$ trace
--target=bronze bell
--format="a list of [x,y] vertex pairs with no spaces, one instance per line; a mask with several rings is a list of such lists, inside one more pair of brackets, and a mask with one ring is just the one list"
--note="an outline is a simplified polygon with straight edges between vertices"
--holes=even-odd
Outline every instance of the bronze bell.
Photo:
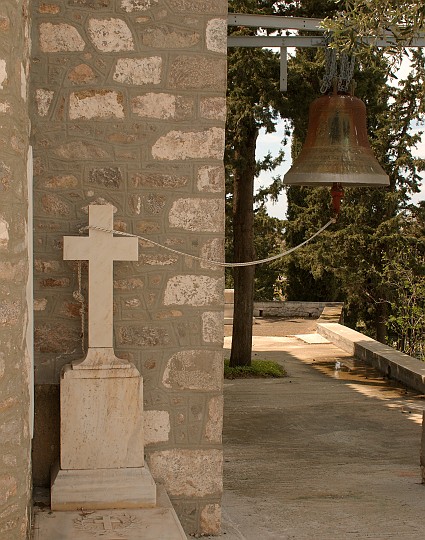
[[284,177],[284,184],[304,186],[318,186],[340,184],[354,186],[374,186],[389,185],[389,178],[374,156],[368,140],[366,121],[366,106],[360,99],[350,95],[333,93],[319,97],[310,104],[308,130],[306,140],[299,155],[295,160],[291,168]]

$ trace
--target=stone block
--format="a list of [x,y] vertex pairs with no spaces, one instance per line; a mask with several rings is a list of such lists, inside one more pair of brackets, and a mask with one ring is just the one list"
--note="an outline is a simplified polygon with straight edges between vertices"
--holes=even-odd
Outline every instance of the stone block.
[[85,41],[75,27],[69,24],[63,23],[54,23],[46,22],[39,25],[39,43],[41,51],[46,53],[69,52],[74,52],[83,51],[85,48]]
[[153,476],[157,481],[163,483],[168,493],[172,497],[195,497],[200,498],[210,496],[220,496],[222,492],[222,452],[216,449],[202,450],[179,449],[175,449],[152,452],[149,457],[150,468]]
[[139,373],[135,367],[118,367],[107,369],[77,369],[67,365],[62,373],[61,388],[61,449],[60,468],[66,470],[114,469],[126,467],[131,468],[143,467],[144,461],[142,380]]
[[150,56],[152,57],[136,58],[122,58],[118,59],[113,76],[113,80],[122,84],[133,85],[137,86],[151,84],[156,85],[161,82],[162,72],[162,58],[159,56]]
[[200,131],[171,131],[157,140],[152,147],[152,157],[157,160],[169,160],[167,161],[194,159],[211,159],[220,160],[223,158],[224,144],[224,129],[215,127],[209,129]]
[[69,71],[68,76],[68,80],[72,83],[80,85],[84,84],[88,84],[96,80],[96,74],[90,66],[86,64],[79,64]]
[[225,54],[227,53],[227,20],[223,18],[216,18],[208,21],[206,31],[206,45],[208,50],[218,53]]
[[169,222],[171,227],[191,231],[214,232],[224,232],[224,199],[217,199],[197,198],[194,197],[190,198],[181,198],[174,201],[169,213]]
[[61,144],[53,150],[53,155],[61,159],[76,161],[81,160],[92,160],[109,159],[111,158],[110,154],[99,145],[87,141],[82,140],[78,141],[72,141]]
[[82,7],[94,9],[108,8],[113,0],[68,0],[68,2],[67,2],[69,6]]
[[134,188],[145,187],[154,187],[160,189],[174,189],[184,187],[188,184],[189,180],[188,176],[183,176],[146,172],[139,172],[131,175],[131,183]]
[[223,316],[223,312],[213,312],[204,312],[202,315],[202,333],[203,341],[207,343],[223,343],[223,327],[224,321]]
[[211,192],[224,192],[225,183],[224,185],[225,179],[224,170],[223,166],[205,166],[198,170],[197,185],[198,191]]
[[35,93],[35,97],[37,109],[39,116],[44,117],[48,115],[55,93],[52,91],[44,89],[37,89]]
[[164,370],[162,381],[163,385],[167,388],[181,390],[206,391],[217,391],[222,388],[223,372],[223,357],[222,352],[203,350],[190,350],[186,351],[181,351],[173,355],[168,361]]
[[4,59],[0,59],[0,90],[4,90],[4,86],[7,80],[7,75],[6,62]]
[[161,443],[162,442],[168,442],[171,428],[170,423],[170,415],[168,411],[154,410],[144,411],[144,431],[145,445]]
[[175,119],[180,120],[187,119],[193,116],[194,103],[192,98],[165,93],[146,93],[146,94],[134,97],[131,102],[132,112],[142,117],[149,118],[153,118],[163,120]]
[[[201,257],[212,261],[223,262],[224,260],[224,239],[220,238],[215,238],[208,241],[202,246],[201,251]],[[219,265],[205,261],[201,261],[200,265],[202,269],[209,269],[214,270],[223,269],[223,267]]]
[[69,216],[71,211],[68,204],[62,199],[56,195],[48,194],[44,194],[41,199],[41,204],[43,209],[45,213],[51,216]]
[[103,168],[94,168],[89,171],[89,182],[98,185],[108,188],[118,188],[122,185],[123,178],[121,170],[119,167],[105,167]]
[[155,5],[158,4],[158,0],[121,0],[121,8],[126,12],[140,12],[148,10]]
[[200,102],[200,113],[201,117],[210,120],[218,120],[225,123],[226,117],[226,101],[224,97],[212,97],[210,98],[202,98]]
[[7,221],[0,216],[0,248],[7,249],[9,241],[9,225]]
[[167,26],[156,26],[158,27],[148,28],[142,33],[141,39],[144,46],[151,47],[157,49],[180,49],[192,47],[200,42],[200,34],[193,30],[187,30],[173,29]]
[[17,300],[2,300],[0,303],[0,327],[9,327],[15,325],[18,321],[22,310],[22,306],[21,301]]
[[217,396],[209,400],[208,407],[208,415],[206,424],[205,429],[205,437],[209,442],[214,443],[221,443],[222,439],[223,423],[223,396]]
[[60,8],[57,4],[45,2],[41,2],[38,8],[38,12],[42,14],[56,14],[60,13]]
[[118,342],[121,345],[127,345],[141,347],[155,347],[168,345],[170,341],[170,337],[169,334],[165,328],[159,328],[148,326],[135,326],[129,325],[124,327],[120,327],[117,332]]
[[123,94],[113,91],[99,90],[97,91],[81,91],[71,93],[69,100],[69,116],[71,120],[83,119],[87,120],[94,119],[124,118],[123,98]]
[[227,3],[222,0],[169,0],[168,2],[170,6],[174,11],[179,12],[183,12],[193,14],[201,14],[210,13],[217,14],[217,13],[225,15],[227,14]]
[[94,46],[101,52],[111,52],[130,51],[134,49],[134,43],[131,31],[126,22],[118,18],[113,17],[105,19],[90,18],[88,24],[88,34]]
[[164,305],[187,305],[195,307],[218,305],[222,302],[222,297],[224,285],[223,279],[216,279],[209,276],[197,275],[178,275],[170,278],[167,283],[164,295]]
[[69,174],[63,175],[57,175],[49,177],[48,179],[44,181],[44,187],[48,189],[69,189],[75,188],[79,185],[79,181],[75,175]]
[[203,535],[210,535],[215,536],[220,534],[221,524],[221,506],[218,504],[208,504],[202,508],[200,516],[200,528]]
[[169,76],[169,86],[172,88],[189,90],[190,89],[195,90],[222,91],[226,86],[226,82],[227,64],[225,58],[208,58],[201,56],[195,56],[181,55],[174,59],[171,66]]

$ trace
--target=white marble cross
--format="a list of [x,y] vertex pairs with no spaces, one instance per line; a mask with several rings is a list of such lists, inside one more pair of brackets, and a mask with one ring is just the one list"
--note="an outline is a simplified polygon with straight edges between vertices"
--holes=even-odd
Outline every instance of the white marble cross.
[[[64,260],[89,260],[89,278],[88,283],[89,287],[88,308],[88,348],[113,348],[113,261],[138,261],[138,238],[114,237],[112,232],[107,232],[93,229],[89,229],[89,237],[64,237]],[[113,230],[113,205],[89,205],[89,226],[101,227],[109,230]]]

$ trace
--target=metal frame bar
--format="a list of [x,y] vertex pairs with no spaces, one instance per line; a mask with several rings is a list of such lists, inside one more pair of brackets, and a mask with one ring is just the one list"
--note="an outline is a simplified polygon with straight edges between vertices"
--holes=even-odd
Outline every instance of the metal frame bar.
[[[228,47],[304,47],[321,47],[325,46],[325,40],[324,36],[228,36]],[[384,47],[390,45],[395,45],[396,41],[389,36],[387,39],[378,39],[370,38],[363,41],[370,44],[374,44],[378,47]],[[425,36],[411,40],[410,44],[405,46],[408,48],[420,48],[425,47]]]
[[[323,35],[299,36],[295,35],[283,36],[228,36],[227,43],[228,47],[256,47],[267,48],[276,47],[280,48],[280,88],[283,93],[287,90],[287,47],[300,47],[304,48],[315,47],[324,47],[326,43],[323,33],[325,29],[321,27],[321,19],[292,17],[286,17],[270,15],[257,15],[230,13],[228,16],[228,26],[243,26],[259,28],[270,28],[278,30],[303,30],[321,32]],[[396,44],[396,41],[389,32],[387,37],[383,39],[369,38],[363,42],[373,44],[378,47],[384,47]],[[406,47],[411,48],[420,48],[425,47],[425,32],[421,32],[417,38],[412,40]]]
[[288,66],[287,61],[287,47],[281,47],[280,52],[280,91],[282,92],[286,92],[288,88],[288,81],[287,70]]
[[248,14],[228,13],[228,26],[243,26],[264,28],[287,29],[300,30],[325,31],[320,25],[322,19],[310,18],[288,17],[269,15],[254,15]]
[[320,47],[325,46],[325,38],[322,36],[313,36],[309,37],[303,36],[290,36],[286,37],[282,36],[228,36],[228,47]]

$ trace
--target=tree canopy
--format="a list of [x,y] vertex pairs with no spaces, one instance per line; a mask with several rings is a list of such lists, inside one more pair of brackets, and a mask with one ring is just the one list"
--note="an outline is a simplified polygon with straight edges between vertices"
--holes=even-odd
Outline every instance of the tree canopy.
[[[424,117],[424,57],[420,49],[410,53],[411,69],[405,79],[397,81],[392,72],[391,52],[398,59],[405,45],[423,23],[424,6],[404,1],[353,0],[336,3],[332,0],[298,0],[283,2],[240,0],[230,0],[230,11],[240,12],[327,18],[324,24],[334,33],[333,47],[351,48],[355,37],[379,36],[382,29],[395,35],[394,47],[384,51],[367,40],[367,46],[356,48],[355,93],[367,106],[369,136],[375,155],[390,176],[389,189],[346,188],[342,212],[338,224],[324,233],[314,244],[303,248],[286,261],[287,297],[294,300],[344,300],[346,307],[346,323],[380,339],[407,351],[419,351],[416,338],[423,330],[423,299],[424,266],[423,261],[424,207],[411,205],[408,197],[419,190],[420,172],[425,169],[425,162],[413,156],[421,134],[412,130],[412,122],[421,122]],[[289,123],[293,135],[292,154],[296,156],[305,138],[309,105],[320,93],[320,80],[324,72],[325,55],[323,49],[299,49],[289,62],[289,90],[283,96],[278,90],[279,58],[270,50],[229,48],[228,105],[226,163],[228,189],[227,206],[233,213],[228,222],[233,238],[227,238],[227,246],[234,249],[234,260],[251,260],[282,248],[281,235],[283,224],[268,217],[263,204],[268,192],[263,190],[257,197],[258,208],[254,211],[253,181],[261,168],[272,170],[282,156],[273,161],[269,155],[260,164],[255,161],[255,150],[259,129],[274,132],[276,123],[282,119]],[[301,243],[330,218],[330,196],[327,188],[289,187],[288,192],[288,222],[284,225],[287,248]],[[254,271],[250,268],[235,271],[235,318],[231,363],[241,365],[250,361]],[[257,272],[256,287],[258,297],[270,297],[274,280],[283,268],[279,265]],[[275,197],[282,188],[281,179],[276,179],[271,191]],[[253,29],[239,27],[230,31],[241,34],[253,34]],[[412,305],[406,301],[407,295],[415,299]]]

